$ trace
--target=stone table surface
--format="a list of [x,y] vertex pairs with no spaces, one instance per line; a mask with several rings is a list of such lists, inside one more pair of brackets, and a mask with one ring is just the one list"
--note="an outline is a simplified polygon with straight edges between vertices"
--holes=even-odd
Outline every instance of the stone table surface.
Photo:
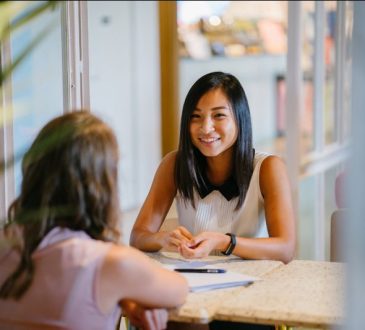
[[[250,287],[241,286],[237,287],[220,289],[204,292],[189,293],[186,302],[179,308],[171,310],[169,316],[169,320],[181,322],[202,323],[208,323],[216,318],[215,316],[220,310],[225,301],[243,295]],[[197,267],[207,265],[214,265],[215,268],[224,268],[228,270],[256,277],[263,279],[275,269],[283,265],[281,261],[261,260],[243,260],[236,257],[213,256],[200,260],[190,261],[191,267]],[[172,253],[154,253],[148,255],[160,263],[165,264],[169,264],[173,263],[178,266],[189,261],[184,258],[173,260],[174,255],[177,259],[179,255]]]
[[283,324],[295,326],[326,327],[343,323],[345,318],[343,305],[345,292],[344,284],[345,276],[345,265],[340,263],[296,260],[275,269],[264,277],[262,281],[256,282],[241,294],[237,291],[221,295],[222,303],[214,318],[222,320],[266,324]]
[[[265,324],[284,324],[293,326],[316,327],[326,327],[342,324],[345,318],[343,304],[345,292],[344,284],[345,276],[345,265],[340,263],[304,260],[295,260],[286,265],[279,261],[261,260],[245,260],[235,257],[212,257],[201,260],[191,261],[191,266],[196,267],[213,264],[217,268],[224,268],[228,270],[260,278],[261,279],[246,287],[241,286],[204,292],[189,293],[186,302],[180,307],[170,311],[169,317],[171,321],[197,323],[203,324],[216,320]],[[171,264],[174,254],[164,253],[150,254],[150,256],[161,264]],[[186,260],[173,260],[176,266],[186,262]]]

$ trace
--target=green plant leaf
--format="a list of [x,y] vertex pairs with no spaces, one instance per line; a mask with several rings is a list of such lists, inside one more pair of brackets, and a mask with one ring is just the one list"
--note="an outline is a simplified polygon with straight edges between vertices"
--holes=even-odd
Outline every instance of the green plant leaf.
[[28,55],[47,35],[54,27],[55,29],[55,25],[54,23],[49,25],[40,32],[29,44],[10,64],[5,66],[4,69],[1,70],[0,75],[0,86],[2,86],[6,80],[19,65]]
[[[28,24],[34,20],[47,10],[52,9],[52,10],[58,5],[60,1],[48,1],[28,11],[26,6],[13,6],[13,1],[6,1],[4,2],[0,2],[0,11],[3,9],[7,9],[7,13],[12,16],[5,18],[3,14],[1,16],[2,20],[6,21],[7,25],[1,30],[0,44],[4,42],[10,35],[13,32],[17,29]],[[50,24],[39,33],[17,57],[12,62],[1,69],[0,74],[0,88],[6,80],[16,68],[27,56],[46,36],[55,26],[55,24]],[[28,7],[30,2],[25,2]],[[14,16],[18,16],[14,20]]]
[[[4,29],[6,29],[9,24],[9,23],[13,17],[15,17],[22,11],[29,6],[30,1],[0,1],[0,36],[4,35],[3,34]],[[0,38],[1,41],[3,39],[1,38]]]
[[[1,34],[0,40],[3,40],[9,36],[11,32],[13,32],[17,29],[23,26],[28,24],[32,21],[38,17],[44,12],[51,9],[52,11],[58,5],[59,1],[48,1],[40,4],[41,5],[27,11],[29,6],[34,4],[34,2],[30,1],[31,2],[25,1],[25,5],[23,6],[12,7],[8,12],[11,16],[5,17],[1,17],[5,25],[1,30]],[[16,1],[5,1],[4,4],[18,2]],[[1,5],[0,1],[0,10],[2,10]],[[21,13],[24,12],[24,14]]]

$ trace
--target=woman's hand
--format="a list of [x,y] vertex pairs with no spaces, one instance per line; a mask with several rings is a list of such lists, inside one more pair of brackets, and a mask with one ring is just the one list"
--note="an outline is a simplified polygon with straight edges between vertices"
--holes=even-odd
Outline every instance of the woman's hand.
[[168,314],[167,309],[148,309],[130,300],[123,300],[121,304],[123,311],[123,315],[127,317],[132,324],[137,327],[146,330],[161,330],[167,328]]
[[193,237],[193,235],[184,227],[180,226],[170,232],[166,232],[163,239],[162,245],[165,250],[172,251],[178,251],[180,247],[180,246],[190,244],[190,242]]
[[214,250],[219,250],[224,251],[228,246],[230,241],[230,237],[226,235],[221,233],[211,232],[203,232],[192,238],[188,244],[181,244],[178,250],[181,255],[186,258],[202,258],[206,257]]

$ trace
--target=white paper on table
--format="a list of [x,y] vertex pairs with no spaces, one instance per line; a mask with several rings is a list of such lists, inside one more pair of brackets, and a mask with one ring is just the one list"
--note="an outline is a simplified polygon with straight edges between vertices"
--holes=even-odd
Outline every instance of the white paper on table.
[[[187,279],[189,287],[190,292],[197,292],[208,291],[217,289],[234,287],[239,286],[246,286],[256,281],[260,280],[259,278],[227,270],[225,273],[179,273]],[[164,269],[165,268],[172,270],[177,266],[170,263],[170,265],[164,265]],[[205,267],[194,267],[198,269],[201,268],[215,268],[212,266]],[[186,264],[186,269],[191,264]],[[180,266],[179,266],[179,268],[185,268]]]
[[163,257],[174,260],[175,261],[181,261],[194,264],[194,263],[205,264],[212,264],[224,262],[227,262],[235,260],[242,260],[241,258],[233,255],[227,256],[217,256],[213,255],[205,257],[206,258],[193,259],[189,259],[185,258],[177,252],[173,252],[161,251],[160,254]]

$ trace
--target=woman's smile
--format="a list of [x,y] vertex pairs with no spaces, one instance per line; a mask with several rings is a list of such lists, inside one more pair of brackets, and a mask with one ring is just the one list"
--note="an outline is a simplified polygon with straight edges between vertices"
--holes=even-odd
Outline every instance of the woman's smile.
[[199,137],[200,142],[207,145],[211,145],[215,142],[219,141],[221,139],[218,137],[208,137],[210,138],[205,137],[201,137],[200,139]]

